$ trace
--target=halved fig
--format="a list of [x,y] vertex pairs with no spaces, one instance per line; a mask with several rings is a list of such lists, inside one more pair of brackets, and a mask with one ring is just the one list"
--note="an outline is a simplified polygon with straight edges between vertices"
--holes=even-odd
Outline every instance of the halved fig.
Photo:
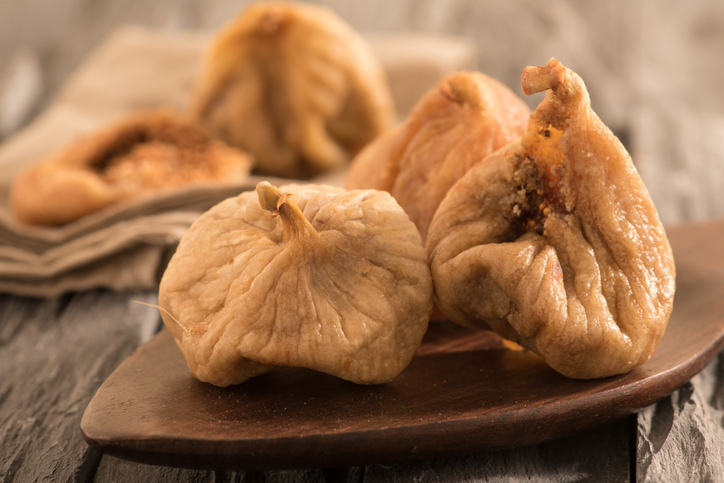
[[571,378],[597,378],[626,372],[649,359],[663,334],[672,309],[675,286],[675,265],[667,237],[651,199],[625,148],[591,109],[588,94],[581,78],[552,58],[544,67],[526,67],[521,79],[525,94],[548,90],[545,98],[532,115],[524,136],[487,157],[452,187],[434,215],[427,242],[437,305],[449,318],[463,325],[490,329],[541,355],[552,368]]
[[365,144],[390,127],[394,117],[394,106],[383,68],[363,38],[331,10],[322,6],[290,2],[259,2],[249,6],[216,36],[205,58],[192,99],[192,112],[226,142],[252,153],[257,160],[256,170],[261,173],[292,178],[303,178],[346,165]]
[[182,351],[195,378],[220,386],[234,385],[277,366],[306,367],[361,384],[386,383],[398,375],[409,363],[426,331],[432,307],[432,283],[425,252],[415,227],[390,194],[373,190],[348,191],[324,185],[287,185],[278,189],[263,181],[252,191],[225,200],[201,216],[182,239],[163,276],[158,294],[163,320]]
[[213,138],[201,125],[182,115],[171,110],[154,110],[134,113],[98,131],[82,136],[19,175],[12,185],[10,200],[15,216],[23,223],[37,225],[62,225],[121,201],[148,194],[200,183],[226,183],[240,180],[248,177],[254,158]]
[[405,122],[372,142],[353,160],[344,185],[349,189],[376,189],[390,192],[418,227],[424,243],[432,216],[450,187],[468,170],[487,155],[520,136],[525,130],[531,112],[525,103],[503,84],[479,72],[458,72],[448,76],[421,98]]

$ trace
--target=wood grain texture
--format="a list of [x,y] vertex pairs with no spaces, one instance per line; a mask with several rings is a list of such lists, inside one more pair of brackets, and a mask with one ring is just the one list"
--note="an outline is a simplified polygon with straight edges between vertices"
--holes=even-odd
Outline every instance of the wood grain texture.
[[157,300],[155,294],[141,293],[123,295],[94,291],[50,300],[0,296],[0,400],[0,481],[26,482],[45,481],[82,481],[92,475],[101,458],[101,454],[86,445],[77,429],[84,409],[103,380],[138,344],[148,339],[158,326],[158,314],[130,301],[134,299],[149,302]]
[[169,334],[164,331],[133,354],[109,377],[87,409],[80,427],[90,444],[109,454],[147,463],[194,468],[260,469],[384,463],[449,456],[529,445],[573,434],[614,421],[664,397],[689,380],[715,356],[724,343],[724,260],[717,241],[724,235],[724,221],[671,229],[670,236],[679,271],[675,308],[666,333],[651,361],[627,374],[595,381],[570,380],[556,373],[532,353],[479,349],[490,342],[485,334],[444,323],[431,326],[419,354],[400,376],[385,386],[360,386],[306,369],[283,369],[229,388],[218,388],[193,379]]
[[[724,481],[724,352],[720,352],[703,370],[678,390],[638,413],[636,459],[636,482],[687,481]],[[701,313],[716,309],[724,295],[724,287],[709,291],[708,284],[720,279],[724,270],[717,262],[721,259],[722,233],[719,220],[700,225],[683,225],[670,233],[672,245],[679,248],[676,259],[678,270],[677,283],[691,284],[698,291],[710,293],[697,310]]]
[[609,425],[558,440],[511,450],[487,452],[448,458],[402,463],[388,466],[367,465],[364,483],[419,482],[471,482],[476,481],[501,482],[586,482],[595,481],[611,483],[627,483],[632,481],[630,466],[630,429],[635,416],[617,421]]
[[706,368],[705,372],[656,404],[642,411],[638,418],[637,467],[637,482],[684,481],[718,482],[724,480],[724,409],[715,401],[708,400],[707,388],[723,388],[721,374],[719,374],[718,381],[709,381],[713,385],[703,383],[702,378],[710,377],[711,369],[722,369],[724,358],[719,357],[716,363]]
[[139,464],[130,461],[119,459],[105,455],[94,476],[93,481],[97,483],[111,482],[118,483],[159,482],[190,483],[363,483],[365,479],[365,467],[299,469],[293,470],[255,471],[242,472],[210,471],[165,467]]

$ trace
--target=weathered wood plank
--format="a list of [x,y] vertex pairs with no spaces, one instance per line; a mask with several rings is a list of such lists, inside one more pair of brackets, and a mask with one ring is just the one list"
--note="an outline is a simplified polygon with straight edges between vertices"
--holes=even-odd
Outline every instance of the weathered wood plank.
[[633,415],[601,428],[551,442],[510,450],[485,453],[462,457],[388,466],[367,466],[364,483],[385,483],[414,481],[419,483],[447,481],[526,482],[577,482],[582,481],[630,482],[630,447],[632,424]]
[[141,481],[157,482],[170,481],[181,483],[209,483],[221,481],[228,482],[243,481],[243,473],[237,479],[233,474],[221,479],[215,472],[207,471],[189,470],[157,466],[143,465],[104,455],[96,471],[92,481],[96,483],[110,482],[121,483],[133,483]]
[[87,446],[80,433],[79,426],[83,411],[101,383],[122,360],[157,329],[159,322],[157,310],[137,304],[133,300],[154,303],[157,295],[150,293],[117,294],[104,291],[94,291],[47,300],[0,295],[0,366],[3,372],[0,387],[0,480],[18,482],[51,481],[83,481],[93,473],[101,455]]
[[724,353],[722,353],[699,374],[679,390],[639,413],[638,428],[636,482],[677,481],[724,481]]
[[108,456],[104,456],[95,474],[93,483],[134,483],[142,481],[185,483],[313,483],[362,483],[364,476],[364,467],[309,469],[266,471],[232,472],[191,470],[139,464]]

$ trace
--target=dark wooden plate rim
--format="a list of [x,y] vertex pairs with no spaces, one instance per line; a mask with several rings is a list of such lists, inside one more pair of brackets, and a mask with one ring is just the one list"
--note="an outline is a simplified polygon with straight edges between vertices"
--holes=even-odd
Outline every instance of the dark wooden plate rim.
[[[101,387],[84,414],[80,429],[87,442],[105,453],[143,463],[192,468],[245,470],[386,463],[451,456],[530,445],[588,430],[626,416],[666,396],[700,371],[724,347],[724,257],[719,251],[719,242],[724,236],[724,221],[679,226],[668,231],[677,262],[677,300],[668,329],[651,361],[624,375],[594,381],[573,381],[553,372],[532,354],[479,348],[487,343],[483,334],[443,323],[432,327],[418,356],[397,379],[385,387],[361,388],[329,376],[302,369],[285,369],[281,375],[263,376],[235,388],[217,388],[193,380],[169,333],[163,331],[123,362]],[[333,423],[301,406],[284,412],[298,398],[319,403],[321,412],[330,411],[339,419],[337,404],[350,407],[349,425]],[[471,368],[476,361],[489,368],[467,378],[456,367]],[[328,403],[317,400],[315,394],[330,398]],[[279,418],[263,416],[269,412],[279,412]],[[209,415],[226,419],[210,422]],[[440,384],[440,392],[428,385]],[[252,399],[238,402],[250,393]]]

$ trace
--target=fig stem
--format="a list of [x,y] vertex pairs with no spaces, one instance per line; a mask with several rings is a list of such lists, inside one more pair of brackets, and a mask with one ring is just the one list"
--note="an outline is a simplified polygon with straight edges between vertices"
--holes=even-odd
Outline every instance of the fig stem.
[[566,75],[566,70],[559,61],[555,59],[551,59],[545,66],[529,66],[525,68],[521,77],[522,89],[525,95],[530,95],[550,89],[557,90],[558,87],[564,84]]
[[282,219],[283,233],[283,239],[285,242],[306,237],[317,238],[319,234],[295,203],[291,199],[289,193],[284,193],[266,181],[262,181],[256,185],[256,192],[258,196],[261,207],[275,215],[279,215]]

